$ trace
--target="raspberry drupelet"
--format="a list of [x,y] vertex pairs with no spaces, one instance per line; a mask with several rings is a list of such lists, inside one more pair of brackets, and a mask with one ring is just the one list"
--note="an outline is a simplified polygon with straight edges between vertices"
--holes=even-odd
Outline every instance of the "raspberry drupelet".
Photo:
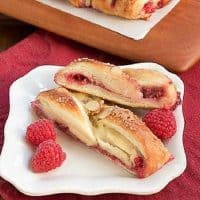
[[31,166],[33,171],[39,173],[43,172],[47,172],[58,167],[60,167],[63,162],[66,158],[66,153],[62,151],[62,149],[60,145],[55,143],[56,142],[52,140],[48,140],[43,142],[37,147],[36,152],[33,157],[31,161]]
[[42,142],[48,140],[48,139],[55,140],[56,138],[56,134],[54,125],[53,121],[52,121],[48,119],[41,119],[33,123],[28,126],[26,132],[26,136],[25,136],[27,141],[32,144],[37,146],[38,145]]
[[163,140],[163,139],[167,139],[172,137],[176,132],[176,121],[172,111],[167,109],[156,109],[149,112],[144,116],[143,120],[152,132],[159,138]]

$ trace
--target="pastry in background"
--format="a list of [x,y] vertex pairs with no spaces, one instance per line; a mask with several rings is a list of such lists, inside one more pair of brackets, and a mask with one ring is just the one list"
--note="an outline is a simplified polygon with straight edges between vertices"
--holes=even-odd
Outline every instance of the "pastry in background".
[[167,4],[170,0],[69,0],[74,6],[79,7],[91,7],[107,14],[114,15],[129,19],[146,19],[150,17],[156,10],[156,9],[161,8]]

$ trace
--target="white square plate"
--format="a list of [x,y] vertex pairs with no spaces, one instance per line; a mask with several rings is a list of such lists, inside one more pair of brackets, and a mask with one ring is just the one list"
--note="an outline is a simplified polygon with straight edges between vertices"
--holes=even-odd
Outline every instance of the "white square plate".
[[[38,174],[32,172],[29,168],[29,162],[33,153],[34,149],[26,143],[24,139],[26,128],[34,119],[30,109],[30,102],[34,100],[37,94],[41,91],[56,87],[53,78],[55,73],[63,67],[53,66],[40,66],[14,82],[10,88],[10,112],[4,130],[5,135],[4,144],[0,159],[0,175],[6,180],[13,184],[17,189],[26,194],[36,196],[60,193],[75,193],[89,195],[93,195],[107,193],[127,193],[145,195],[155,193],[162,189],[172,180],[181,174],[184,170],[186,166],[186,159],[182,141],[184,125],[184,121],[181,104],[174,113],[177,123],[177,133],[165,144],[170,152],[174,155],[175,159],[171,161],[154,174],[149,177],[144,179],[140,179],[133,177],[128,173],[105,158],[101,155],[91,150],[62,133],[58,133],[57,141],[67,153],[67,159],[61,167],[47,173]],[[167,71],[159,65],[154,63],[141,63],[121,67],[125,68],[148,68],[160,71],[171,78],[181,93],[181,97],[183,100],[184,86],[181,80],[175,75]]]

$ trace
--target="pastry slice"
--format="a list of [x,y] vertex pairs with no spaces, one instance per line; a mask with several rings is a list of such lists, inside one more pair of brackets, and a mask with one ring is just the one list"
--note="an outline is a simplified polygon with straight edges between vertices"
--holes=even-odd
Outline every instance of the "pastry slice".
[[69,0],[74,6],[79,7],[91,7],[108,14],[123,17],[129,19],[146,19],[151,16],[151,14],[155,12],[157,8],[161,8],[162,7],[170,1],[170,0],[121,0]]
[[87,59],[80,59],[71,63],[66,67],[56,73],[54,80],[58,85],[63,86],[69,89],[97,96],[110,101],[116,102],[116,103],[132,107],[149,108],[172,108],[176,104],[178,97],[176,88],[172,81],[166,76],[159,72],[153,70],[141,69],[123,69],[123,70],[116,66],[101,62],[93,60]]
[[155,0],[153,1],[155,6],[156,6],[157,9],[159,9],[163,7],[171,1],[172,0]]
[[138,117],[129,110],[115,106],[105,108],[97,117],[97,121],[94,129],[94,133],[97,139],[98,145],[97,150],[106,155],[109,155],[115,161],[126,168],[130,172],[136,174],[140,178],[146,177],[150,175],[159,169],[167,162],[171,159],[171,155],[160,140],[156,137]]
[[[58,88],[58,89],[41,92],[37,97],[35,101],[31,104],[34,111],[38,117],[51,119],[57,123],[57,125],[60,129],[64,131],[73,133],[73,136],[77,138],[82,142],[89,146],[97,145],[96,144],[96,139],[93,133],[92,126],[90,122],[89,118],[84,108],[80,102],[67,90],[62,88]],[[66,122],[70,122],[67,125]]]
[[133,174],[140,178],[143,178],[148,176],[160,169],[164,164],[170,160],[171,155],[160,140],[155,136],[152,133],[141,120],[129,110],[113,106],[107,105],[102,99],[82,93],[70,92],[63,88],[51,90],[40,93],[32,104],[33,111],[40,117],[43,117],[51,119],[56,123],[61,130],[67,134],[70,134],[91,148],[101,153]]

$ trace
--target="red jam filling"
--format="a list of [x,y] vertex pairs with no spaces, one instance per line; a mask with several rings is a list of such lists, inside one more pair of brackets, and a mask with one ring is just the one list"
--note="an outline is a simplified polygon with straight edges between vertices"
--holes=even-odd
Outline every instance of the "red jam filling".
[[92,83],[92,82],[89,78],[82,74],[72,73],[73,74],[68,74],[66,78],[68,80],[66,81],[72,82],[76,82],[77,84],[84,85]]
[[[112,90],[108,87],[107,88],[105,84],[100,81],[95,80],[95,77],[92,77],[90,74],[90,77],[88,77],[80,73],[68,73],[70,74],[65,74],[65,77],[68,82],[73,83],[73,82],[80,86],[88,85],[91,84],[91,85],[99,87],[107,91],[116,95],[122,96],[122,94]],[[127,95],[127,96],[124,97],[130,98],[131,97]],[[146,98],[148,98],[147,96]]]
[[40,104],[39,100],[37,100],[32,102],[31,103],[31,107],[32,109],[38,117],[43,118],[45,118],[45,116],[39,105]]
[[134,162],[135,164],[134,169],[137,170],[144,167],[144,161],[142,157],[141,156],[137,156],[139,157],[134,158]]
[[102,154],[110,158],[114,163],[119,164],[126,167],[127,168],[131,171],[133,171],[135,174],[135,171],[138,177],[143,178],[144,176],[142,172],[142,170],[138,176],[138,170],[137,170],[133,168],[127,167],[125,163],[120,160],[120,159],[115,156],[111,154],[105,150],[98,146],[94,147],[92,147]]
[[113,91],[106,87],[103,83],[99,82],[98,82],[92,78],[89,78],[82,74],[74,73],[70,73],[72,74],[66,74],[66,77],[67,81],[71,82],[75,82],[80,85],[84,85],[91,84],[95,86],[97,86],[103,88],[103,89],[118,95],[121,95]]
[[145,13],[150,14],[154,12],[155,12],[156,9],[155,6],[154,6],[152,1],[150,1],[146,3],[143,8],[145,12]]
[[141,91],[143,94],[143,98],[148,98],[157,99],[163,96],[164,96],[164,89],[160,87],[152,87],[154,88],[148,87],[143,87]]
[[139,157],[134,158],[134,162],[135,164],[133,168],[136,172],[138,177],[143,178],[144,176],[144,169],[145,165],[144,160],[141,156],[137,156]]
[[163,0],[160,0],[157,4],[157,8],[161,8],[165,5]]
[[181,102],[180,92],[177,92],[177,99],[174,105],[170,108],[172,111],[176,109],[178,105],[181,105],[182,101]]

